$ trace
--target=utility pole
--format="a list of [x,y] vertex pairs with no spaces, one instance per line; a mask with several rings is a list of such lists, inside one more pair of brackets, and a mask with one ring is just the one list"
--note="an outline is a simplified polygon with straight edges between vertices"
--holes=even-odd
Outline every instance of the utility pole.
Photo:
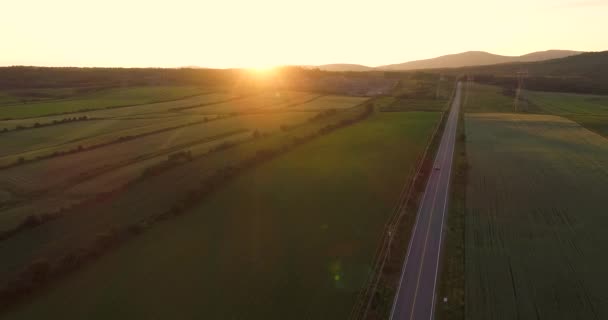
[[518,112],[519,106],[519,102],[521,94],[521,91],[523,87],[524,78],[528,76],[528,72],[525,68],[521,70],[517,71],[517,82],[518,82],[516,91],[515,95],[514,108],[514,112]]

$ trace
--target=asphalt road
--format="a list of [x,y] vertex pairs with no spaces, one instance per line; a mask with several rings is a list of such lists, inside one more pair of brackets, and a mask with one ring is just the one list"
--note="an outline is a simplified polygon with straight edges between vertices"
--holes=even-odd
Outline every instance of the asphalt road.
[[402,270],[399,286],[393,304],[390,319],[433,319],[435,301],[444,299],[436,297],[436,289],[441,252],[444,222],[448,208],[449,187],[460,105],[461,83],[457,83],[457,89],[434,162],[419,209]]

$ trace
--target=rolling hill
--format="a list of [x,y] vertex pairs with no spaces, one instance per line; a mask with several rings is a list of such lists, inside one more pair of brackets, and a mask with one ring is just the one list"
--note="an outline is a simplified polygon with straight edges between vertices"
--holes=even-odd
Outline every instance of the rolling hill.
[[482,66],[474,66],[451,69],[438,69],[433,71],[452,75],[466,74],[473,75],[476,81],[494,84],[499,84],[515,83],[519,71],[526,71],[526,87],[533,90],[573,92],[603,94],[608,94],[608,51],[590,52],[562,58],[543,61],[511,63]]
[[454,69],[444,70],[446,72],[501,75],[505,76],[514,75],[521,70],[526,70],[530,76],[578,77],[605,78],[608,74],[608,51],[603,51],[599,52],[590,52],[577,55],[541,61],[523,62],[478,66],[471,66]]
[[503,63],[540,61],[566,57],[579,54],[582,52],[563,50],[548,50],[544,51],[535,52],[519,56],[506,56],[493,54],[481,51],[470,51],[462,53],[446,55],[435,58],[415,61],[378,67],[378,69],[385,70],[391,70],[400,71],[420,69],[453,68],[468,66],[475,66],[499,64]]
[[481,51],[471,51],[455,54],[451,54],[429,59],[411,61],[403,63],[372,67],[356,64],[329,64],[317,66],[320,69],[326,71],[369,71],[373,70],[392,71],[403,71],[423,69],[456,68],[470,66],[478,66],[499,64],[504,63],[541,61],[566,57],[580,54],[581,52],[577,51],[563,50],[549,50],[543,51],[535,52],[519,56],[510,56],[498,55]]
[[327,71],[343,72],[346,71],[370,71],[374,70],[374,68],[358,64],[327,64],[325,65],[320,65],[316,67],[320,69],[320,70]]

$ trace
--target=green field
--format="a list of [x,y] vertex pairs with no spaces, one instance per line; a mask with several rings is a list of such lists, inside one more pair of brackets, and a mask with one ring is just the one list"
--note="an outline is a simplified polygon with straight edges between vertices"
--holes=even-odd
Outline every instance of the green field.
[[0,91],[0,106],[20,104],[24,104],[30,102],[58,99],[65,99],[78,94],[78,89],[74,88],[37,88],[35,89],[32,88],[28,89],[20,89]]
[[392,92],[394,96],[405,99],[431,99],[444,100],[449,99],[454,88],[455,81],[437,75],[429,74],[419,74],[413,73],[407,78],[402,78],[397,86]]
[[524,96],[538,108],[547,113],[561,115],[578,123],[589,129],[605,136],[608,136],[608,96],[566,93],[544,92],[537,92],[527,91]]
[[328,109],[340,109],[349,108],[357,105],[362,103],[368,99],[364,97],[357,97],[341,96],[329,95],[327,96],[323,96],[306,103],[296,105],[291,107],[290,110],[313,111],[320,111]]
[[568,115],[597,115],[608,116],[608,96],[596,95],[591,95],[568,93],[546,92],[526,91],[524,96],[528,99],[542,110],[547,113],[567,116]]
[[608,248],[608,238],[605,227],[608,223],[605,192],[608,188],[608,140],[564,118],[545,115],[499,114],[468,114],[466,118],[466,144],[469,167],[468,183],[466,193],[465,283],[466,293],[465,319],[603,319],[608,317],[608,283],[605,274],[608,264],[604,254]]
[[164,119],[153,118],[116,120],[110,119],[81,121],[43,127],[32,130],[21,130],[4,133],[0,135],[0,164],[11,163],[6,158],[21,156],[31,159],[38,155],[49,154],[58,150],[67,150],[79,146],[89,146],[109,142],[117,139],[122,136],[133,136],[195,122],[202,119],[194,117],[175,117]]
[[[182,149],[187,149],[199,153],[196,149],[199,144],[205,144],[205,152],[208,148],[208,142],[236,134],[248,133],[250,137],[255,130],[262,134],[279,131],[281,126],[291,126],[303,123],[311,117],[310,113],[292,112],[290,113],[272,113],[245,115],[188,126],[90,150],[29,163],[5,169],[0,171],[0,190],[7,191],[15,194],[16,199],[22,198],[28,202],[28,208],[37,203],[27,195],[30,193],[56,189],[61,190],[65,197],[71,198],[64,188],[72,184],[84,181],[83,177],[102,174],[126,166],[141,162],[145,162],[146,167],[164,160],[167,154]],[[12,210],[7,209],[0,213],[0,222],[10,216],[10,221],[16,222],[19,215],[9,214]],[[140,174],[142,170],[136,170],[129,176]],[[44,206],[39,206],[37,211],[44,210]]]
[[389,112],[412,111],[444,111],[447,107],[447,100],[416,99],[396,99],[391,103],[379,109],[382,111]]
[[68,118],[75,118],[86,117],[90,119],[119,119],[123,120],[130,119],[161,119],[175,117],[192,116],[189,114],[181,113],[173,109],[176,108],[190,107],[216,103],[232,99],[237,99],[241,98],[231,93],[215,92],[186,98],[173,101],[153,103],[133,106],[91,110],[67,114],[45,116],[33,118],[0,121],[0,130],[5,128],[9,130],[15,129],[18,126],[32,128],[36,123],[43,124],[48,124]]
[[571,115],[566,117],[580,124],[586,128],[597,133],[602,135],[608,138],[608,115],[604,116],[596,115]]
[[36,102],[12,105],[0,106],[0,119],[14,119],[34,117],[39,117],[48,115],[98,109],[151,103],[153,102],[174,100],[190,96],[199,95],[206,92],[204,89],[195,87],[178,87],[156,86],[150,86],[148,87],[134,87],[100,90],[102,91],[82,95],[64,99]]
[[501,87],[475,83],[469,81],[466,85],[466,89],[464,97],[464,112],[469,113],[502,112],[508,112],[506,113],[516,112],[515,105],[515,98],[503,94]]
[[[206,200],[190,213],[157,226],[83,271],[76,274],[27,306],[7,316],[12,319],[29,319],[51,314],[56,317],[89,319],[169,317],[221,319],[237,318],[266,319],[324,318],[339,319],[347,317],[371,262],[382,228],[398,197],[404,178],[425,146],[425,142],[438,118],[438,113],[381,113],[363,122],[319,138],[240,176]],[[3,243],[0,247],[3,256],[10,249],[15,256],[15,244]],[[147,198],[155,199],[153,192]]]
[[[288,131],[279,130],[272,134],[263,136],[224,150],[203,155],[157,175],[150,176],[113,196],[109,201],[97,202],[84,210],[78,208],[71,210],[62,218],[48,222],[40,226],[23,230],[13,237],[0,242],[0,252],[4,263],[0,265],[0,287],[20,270],[37,259],[47,259],[52,261],[80,248],[90,246],[99,234],[115,228],[120,228],[163,213],[182,201],[189,191],[200,186],[201,182],[228,166],[237,166],[251,158],[260,150],[279,149],[291,145],[296,138],[318,133],[321,128],[358,116],[364,112],[364,108],[352,108],[294,127]],[[86,192],[89,199],[99,191],[108,191],[105,182],[122,184],[139,176],[144,168],[139,165],[145,165],[148,160],[138,159],[138,161],[127,165],[106,171],[101,175],[75,183],[68,183],[63,175],[68,174],[72,175],[77,166],[69,167],[73,162],[61,163],[66,169],[49,176],[43,165],[39,167],[38,177],[46,177],[40,180],[28,170],[17,172],[27,178],[12,183],[31,190],[17,196],[17,200],[29,200],[2,209],[0,213],[0,229],[10,229],[30,215],[52,211],[82,201]],[[51,188],[49,193],[44,194],[39,191],[43,184],[48,185],[47,179],[56,184],[58,180],[66,182],[62,188]],[[167,155],[150,159],[165,160]],[[92,190],[99,183],[101,190]],[[110,154],[105,154],[106,159],[113,159]],[[204,147],[207,143],[196,145]],[[17,181],[20,177],[15,175]]]
[[319,96],[318,94],[306,92],[288,91],[269,91],[243,98],[216,104],[194,108],[188,108],[181,110],[186,113],[201,114],[216,114],[270,111],[304,103]]

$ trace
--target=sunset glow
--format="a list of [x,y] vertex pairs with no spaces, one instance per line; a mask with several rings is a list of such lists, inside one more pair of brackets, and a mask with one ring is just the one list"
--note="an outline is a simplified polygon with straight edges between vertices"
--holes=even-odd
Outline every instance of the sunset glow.
[[4,2],[0,6],[4,14],[0,22],[2,33],[0,65],[163,67],[201,66],[206,67],[265,67],[287,64],[313,65],[329,63],[355,63],[373,66],[431,57],[470,50],[481,50],[503,55],[517,55],[539,50],[562,49],[589,51],[602,50],[608,47],[607,1],[541,0],[532,2],[527,0],[503,1],[472,0],[458,1],[321,1],[238,0],[210,1],[177,0],[168,2],[135,1],[21,0]]

